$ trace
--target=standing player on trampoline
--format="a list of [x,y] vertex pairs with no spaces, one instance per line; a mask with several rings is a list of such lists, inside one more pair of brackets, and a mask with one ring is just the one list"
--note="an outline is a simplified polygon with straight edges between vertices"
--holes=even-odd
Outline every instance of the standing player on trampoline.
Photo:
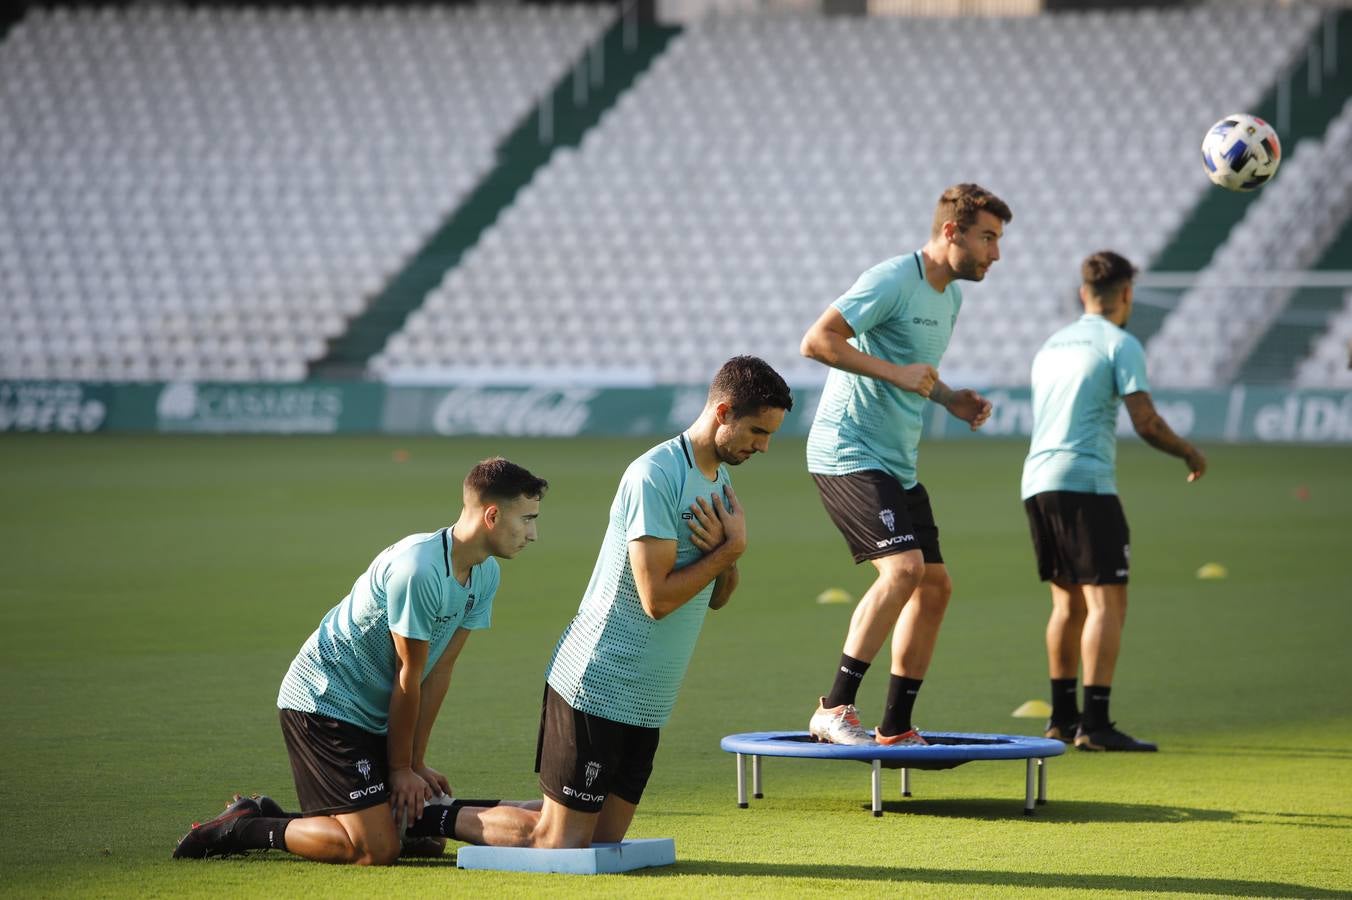
[[[1118,731],[1109,718],[1109,698],[1126,613],[1129,566],[1129,531],[1115,487],[1116,423],[1119,405],[1124,399],[1134,429],[1149,445],[1185,460],[1191,483],[1206,473],[1206,459],[1194,445],[1176,435],[1156,411],[1150,396],[1142,345],[1123,329],[1132,310],[1134,269],[1128,260],[1113,251],[1100,251],[1083,261],[1080,294],[1086,312],[1079,320],[1049,337],[1032,364],[1033,437],[1023,471],[1021,490],[1041,579],[1051,583],[1052,612],[1045,632],[1054,709],[1045,736],[1096,751],[1155,751],[1157,746]],[[1082,659],[1085,673],[1083,717],[1076,705],[1076,679]]]
[[864,272],[849,291],[829,306],[803,337],[802,354],[832,367],[808,439],[807,462],[829,515],[844,536],[857,564],[868,559],[879,575],[855,609],[830,692],[821,699],[808,727],[813,738],[834,743],[863,744],[873,740],[859,722],[855,702],[858,686],[873,659],[892,632],[891,671],[887,703],[875,736],[880,744],[925,743],[911,722],[913,704],[929,665],[952,587],[943,559],[928,494],[916,477],[916,460],[927,399],[977,429],[990,416],[990,403],[972,390],[953,390],[939,379],[936,369],[948,344],[962,301],[959,280],[980,281],[999,256],[999,239],[1013,214],[1002,200],[976,184],[960,184],[946,189],[938,201],[929,241],[920,250],[885,261]]

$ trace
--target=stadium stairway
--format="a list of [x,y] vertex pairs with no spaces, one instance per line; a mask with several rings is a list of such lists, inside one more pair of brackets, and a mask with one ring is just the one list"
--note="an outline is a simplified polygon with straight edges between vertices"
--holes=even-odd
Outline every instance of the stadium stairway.
[[498,147],[496,166],[434,233],[341,335],[331,341],[327,354],[311,366],[310,378],[361,378],[365,373],[367,362],[458,262],[550,157],[556,147],[578,145],[586,133],[664,50],[680,28],[653,23],[650,4],[638,2],[619,14],[614,22],[579,58]]
[[[1292,63],[1286,79],[1279,78],[1253,113],[1273,124],[1278,130],[1285,152],[1290,153],[1301,139],[1321,137],[1352,92],[1352,9],[1326,11],[1322,26],[1312,30],[1305,55]],[[1218,189],[1207,191],[1149,268],[1161,272],[1191,272],[1203,270],[1226,239],[1232,226],[1243,218],[1248,206],[1261,192],[1236,193]],[[1159,330],[1169,311],[1169,302],[1152,303],[1148,292],[1141,292],[1129,328],[1144,344]],[[1240,110],[1218,111],[1218,116]]]
[[[1263,336],[1239,369],[1238,380],[1244,383],[1286,384],[1292,382],[1297,364],[1310,352],[1314,340],[1326,330],[1332,317],[1344,308],[1343,289],[1321,288],[1305,288],[1295,294],[1279,317]],[[1325,252],[1315,269],[1344,271],[1352,267],[1352,215],[1344,221],[1339,234]]]

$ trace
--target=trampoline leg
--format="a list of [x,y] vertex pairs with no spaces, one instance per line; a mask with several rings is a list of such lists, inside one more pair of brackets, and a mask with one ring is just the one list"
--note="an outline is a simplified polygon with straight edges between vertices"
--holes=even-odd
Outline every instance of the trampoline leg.
[[901,768],[901,779],[902,797],[907,798],[912,796],[910,781],[910,770],[907,768]]
[[763,799],[762,782],[762,757],[756,755],[752,755],[753,795],[755,799]]
[[736,775],[737,797],[738,807],[744,809],[748,808],[747,796],[746,791],[744,757],[742,753],[736,753]]
[[878,758],[872,761],[872,812],[874,817],[880,817],[883,815],[881,803],[881,762]]
[[1026,790],[1024,811],[1025,815],[1032,815],[1035,811],[1035,763],[1034,759],[1030,758],[1026,760],[1026,775],[1025,782]]
[[1043,757],[1036,759],[1038,774],[1037,805],[1045,805],[1047,801],[1046,792],[1046,761]]

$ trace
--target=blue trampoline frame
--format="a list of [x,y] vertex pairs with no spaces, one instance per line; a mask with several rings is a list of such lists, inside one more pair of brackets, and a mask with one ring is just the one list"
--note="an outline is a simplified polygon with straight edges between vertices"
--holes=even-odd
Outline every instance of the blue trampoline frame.
[[751,758],[754,798],[763,799],[761,759],[768,756],[862,761],[870,763],[872,771],[872,812],[875,817],[882,817],[881,790],[881,768],[901,768],[902,797],[911,797],[910,769],[945,769],[980,760],[1026,760],[1024,815],[1033,815],[1036,806],[1046,802],[1046,759],[1063,754],[1066,746],[1057,740],[1019,735],[931,732],[922,733],[931,744],[894,746],[866,745],[851,746],[817,743],[805,732],[780,731],[735,734],[722,738],[720,748],[736,755],[738,807],[748,808],[744,759]]

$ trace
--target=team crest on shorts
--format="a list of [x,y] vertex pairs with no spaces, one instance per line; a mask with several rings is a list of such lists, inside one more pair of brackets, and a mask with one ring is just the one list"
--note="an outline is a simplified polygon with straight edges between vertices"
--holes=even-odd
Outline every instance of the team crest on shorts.
[[585,768],[585,787],[590,788],[597,777],[601,768],[600,763],[595,761],[587,761]]
[[877,515],[883,524],[888,528],[889,532],[895,532],[895,518],[893,510],[889,508],[881,510]]
[[364,780],[369,781],[371,767],[368,759],[362,758],[355,764],[358,771],[362,776]]

